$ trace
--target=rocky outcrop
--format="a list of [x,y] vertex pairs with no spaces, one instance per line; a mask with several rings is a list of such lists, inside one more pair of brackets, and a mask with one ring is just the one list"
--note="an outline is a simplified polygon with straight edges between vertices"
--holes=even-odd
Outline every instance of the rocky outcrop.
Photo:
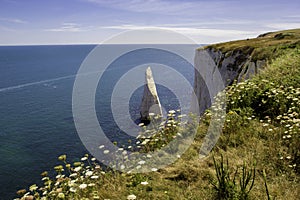
[[162,110],[161,106],[157,92],[156,88],[151,69],[149,66],[146,70],[145,77],[145,82],[144,89],[141,106],[140,110],[141,120],[143,122],[149,122],[150,120],[149,113],[155,113],[153,114],[162,116]]
[[203,113],[206,109],[210,107],[212,103],[212,99],[222,88],[219,83],[215,83],[218,81],[216,77],[220,76],[223,83],[223,88],[231,84],[235,81],[240,82],[244,80],[248,79],[255,74],[266,64],[266,60],[253,60],[252,57],[253,48],[248,47],[241,49],[235,49],[224,52],[218,49],[211,47],[206,47],[197,50],[195,56],[195,75],[194,90],[198,101],[200,113]]

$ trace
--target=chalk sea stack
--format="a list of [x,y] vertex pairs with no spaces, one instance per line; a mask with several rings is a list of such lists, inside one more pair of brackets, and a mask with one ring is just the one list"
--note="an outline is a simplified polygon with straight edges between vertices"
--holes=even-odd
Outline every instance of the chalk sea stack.
[[149,113],[153,113],[156,115],[162,116],[162,110],[161,106],[157,92],[155,83],[153,77],[152,72],[150,67],[149,66],[146,70],[145,77],[145,82],[144,89],[141,106],[140,111],[141,118],[141,122],[147,124],[150,122],[150,118]]

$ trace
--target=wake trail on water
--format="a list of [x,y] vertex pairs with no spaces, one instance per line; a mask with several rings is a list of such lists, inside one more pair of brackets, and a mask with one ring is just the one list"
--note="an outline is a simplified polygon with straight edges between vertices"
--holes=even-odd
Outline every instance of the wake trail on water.
[[81,74],[70,75],[56,78],[50,79],[34,82],[22,84],[14,86],[12,86],[4,88],[0,88],[0,92],[4,92],[22,88],[31,86],[36,85],[42,84],[49,83],[66,79],[75,78],[77,76],[84,76],[94,74],[99,72],[100,71],[96,71],[92,72]]

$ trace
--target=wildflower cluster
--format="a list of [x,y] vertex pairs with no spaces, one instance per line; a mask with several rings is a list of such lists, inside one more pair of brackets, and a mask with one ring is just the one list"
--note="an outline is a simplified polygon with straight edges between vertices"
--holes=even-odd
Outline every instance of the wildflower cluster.
[[[146,170],[154,172],[158,170],[155,164],[153,164],[153,160],[157,160],[158,163],[160,161],[153,157],[153,152],[159,150],[165,147],[168,149],[161,152],[167,155],[172,154],[179,159],[180,155],[178,153],[184,145],[185,139],[189,137],[189,132],[186,127],[190,127],[192,126],[184,126],[187,125],[186,115],[180,114],[180,110],[170,110],[167,114],[166,118],[162,118],[161,116],[156,116],[152,113],[150,113],[150,117],[151,121],[147,126],[142,123],[139,124],[140,128],[140,131],[137,137],[133,140],[129,140],[127,144],[119,144],[115,142],[115,148],[109,150],[107,146],[103,145],[100,145],[99,148],[102,153],[114,158],[108,161],[109,166],[116,170],[129,173]],[[104,161],[99,160],[102,162],[108,162],[103,160]],[[154,166],[146,165],[150,164]]]
[[[17,191],[20,196],[19,200],[38,199],[44,200],[49,199],[103,199],[103,197],[99,191],[115,176],[123,178],[126,186],[132,188],[139,186],[146,191],[152,191],[147,178],[139,174],[131,174],[132,171],[143,167],[151,157],[149,153],[163,147],[176,138],[183,136],[180,132],[184,115],[180,115],[180,110],[170,110],[167,115],[166,119],[149,114],[154,120],[147,126],[140,124],[142,130],[136,139],[136,144],[133,144],[131,140],[127,146],[118,147],[115,153],[113,152],[104,145],[100,145],[98,149],[103,152],[103,154],[111,155],[112,154],[120,156],[115,163],[111,163],[111,168],[104,171],[102,169],[96,160],[96,158],[89,158],[88,154],[81,158],[81,160],[72,164],[67,162],[66,155],[62,155],[57,158],[63,163],[54,167],[56,174],[55,178],[48,177],[48,172],[43,172],[42,175],[43,186],[38,186],[35,184],[29,187],[29,191],[24,189]],[[135,162],[134,157],[140,153],[146,153],[144,159],[140,159]],[[135,194],[129,194],[126,199],[136,199]],[[154,172],[158,171],[158,169],[153,167],[150,171]],[[117,170],[123,171],[127,171],[127,173],[122,173]],[[119,145],[115,142],[116,147]]]
[[[140,133],[137,137],[138,140],[137,143],[140,148],[140,152],[149,152],[154,151],[163,147],[168,144],[171,141],[178,137],[182,137],[181,129],[181,125],[182,125],[187,122],[182,122],[181,119],[186,116],[184,115],[180,115],[180,110],[174,111],[176,110],[170,110],[167,115],[167,119],[153,120],[149,126],[143,126],[144,130],[140,132]],[[149,116],[154,116],[154,115],[150,113],[151,115]]]
[[[144,189],[148,191],[152,190],[148,184],[148,179],[142,175],[138,174],[131,174],[130,171],[138,170],[147,164],[147,159],[151,159],[151,155],[149,153],[158,149],[162,148],[173,140],[178,137],[183,137],[185,134],[180,132],[186,116],[184,115],[180,115],[180,110],[170,110],[167,115],[166,119],[150,114],[152,119],[150,125],[139,124],[141,131],[133,144],[133,141],[129,141],[128,145],[123,145],[119,147],[115,141],[116,152],[113,152],[104,145],[100,145],[98,149],[107,155],[117,155],[115,163],[111,163],[111,169],[102,170],[95,158],[90,158],[87,154],[78,162],[71,164],[66,161],[66,155],[61,155],[58,159],[64,164],[53,167],[57,174],[54,180],[49,177],[47,172],[43,173],[42,181],[44,182],[44,186],[40,187],[33,185],[29,187],[29,191],[21,190],[17,193],[21,196],[20,200],[31,199],[89,199],[101,199],[104,197],[99,193],[99,189],[104,187],[103,185],[111,180],[113,176],[118,176],[123,178],[126,186],[130,188],[134,188],[140,185]],[[134,156],[140,153],[145,153],[145,158],[135,160]],[[133,194],[129,194],[127,199],[134,199],[137,197]],[[153,167],[150,171],[154,172],[158,171],[158,169]],[[117,170],[123,171],[127,171],[127,173],[122,173]]]
[[299,94],[300,88],[295,88],[292,86],[289,87],[279,86],[276,84],[265,79],[261,80],[257,80],[253,79],[255,80],[250,80],[233,85],[229,88],[227,93],[228,97],[227,105],[229,110],[236,111],[240,113],[244,108],[249,108],[248,113],[250,115],[254,114],[261,119],[268,115],[271,118],[275,118],[278,116],[285,114],[290,115],[294,115],[291,117],[298,117],[299,109]]
[[20,200],[35,199],[39,199],[43,200],[50,199],[100,199],[100,197],[95,189],[97,187],[102,184],[105,172],[101,170],[101,167],[96,163],[96,159],[94,158],[89,159],[87,153],[81,160],[80,162],[74,162],[73,164],[67,163],[66,159],[66,155],[62,155],[57,158],[64,164],[55,166],[54,169],[57,174],[53,180],[48,176],[48,172],[44,172],[40,175],[42,175],[43,186],[39,187],[35,184],[30,186],[28,192],[24,189],[17,192],[21,196]]
[[[283,161],[289,168],[296,169],[296,171],[300,172],[299,168],[300,162],[300,153],[299,149],[300,141],[300,133],[299,129],[300,121],[300,87],[294,86],[285,87],[276,83],[270,81],[266,79],[254,79],[232,85],[227,92],[227,103],[228,113],[227,122],[233,119],[234,123],[226,124],[233,129],[237,125],[241,125],[245,126],[243,119],[249,119],[249,120],[257,118],[262,124],[265,130],[281,136],[281,143],[284,147],[279,154],[279,159]],[[240,120],[234,120],[240,117]]]

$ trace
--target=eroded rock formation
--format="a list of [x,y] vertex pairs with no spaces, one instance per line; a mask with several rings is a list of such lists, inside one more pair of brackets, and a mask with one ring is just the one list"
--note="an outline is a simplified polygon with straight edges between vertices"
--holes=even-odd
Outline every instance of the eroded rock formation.
[[162,116],[162,110],[161,106],[157,92],[155,83],[153,77],[152,72],[150,67],[149,66],[146,70],[145,77],[145,82],[144,89],[141,106],[140,111],[141,117],[141,121],[144,122],[149,122],[150,120],[149,112],[150,113],[155,113],[153,114]]

